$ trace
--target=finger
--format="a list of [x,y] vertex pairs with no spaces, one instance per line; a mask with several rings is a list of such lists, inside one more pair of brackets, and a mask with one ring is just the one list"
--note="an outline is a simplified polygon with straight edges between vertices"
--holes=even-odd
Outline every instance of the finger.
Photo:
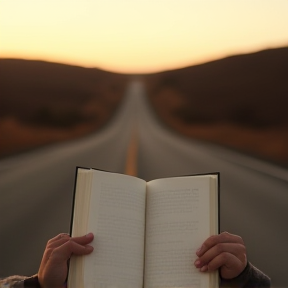
[[210,262],[206,265],[201,268],[200,271],[203,272],[207,271],[210,272],[220,269],[220,273],[221,277],[227,279],[231,279],[238,276],[245,268],[247,266],[241,260],[234,255],[230,253],[222,253],[216,257]]
[[246,249],[244,245],[243,244],[235,243],[218,243],[207,251],[195,261],[195,265],[198,269],[199,268],[209,263],[215,258],[220,255],[224,253],[228,253],[234,256],[244,263],[246,262]]
[[63,262],[61,261],[66,261],[70,258],[72,254],[79,255],[85,255],[90,254],[93,250],[94,249],[92,246],[88,245],[81,245],[77,243],[72,240],[69,240],[61,246],[53,250],[49,259],[49,261],[58,261]]
[[69,235],[68,237],[60,238],[57,240],[52,241],[54,242],[49,242],[49,240],[46,246],[46,248],[52,249],[50,248],[56,248],[62,245],[71,239]]
[[88,244],[89,243],[94,239],[94,235],[91,233],[88,234],[80,237],[70,237],[70,235],[65,233],[62,233],[60,234],[48,241],[46,247],[49,248],[56,248],[60,246],[66,242],[71,239],[72,240],[79,244],[84,245]]
[[63,233],[59,234],[48,241],[46,247],[51,246],[53,246],[53,242],[54,243],[60,240],[61,239],[66,239],[68,238],[69,240],[70,236],[70,235],[66,233]]
[[197,256],[199,257],[201,256],[214,246],[218,244],[219,243],[238,243],[244,245],[244,242],[240,236],[228,233],[229,232],[224,232],[218,235],[214,235],[209,237],[196,252]]
[[70,234],[66,233],[61,233],[59,234],[48,241],[49,242],[53,242],[58,240],[62,238],[70,237]]
[[73,237],[70,239],[77,243],[83,245],[85,245],[91,243],[94,238],[94,237],[93,233],[89,233],[85,235],[80,237]]

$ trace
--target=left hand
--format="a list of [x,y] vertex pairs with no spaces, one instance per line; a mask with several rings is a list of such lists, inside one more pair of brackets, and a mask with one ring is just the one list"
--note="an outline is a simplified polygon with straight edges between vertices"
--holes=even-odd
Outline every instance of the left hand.
[[223,232],[223,233],[209,237],[197,251],[196,254],[199,258],[195,261],[194,265],[202,271],[200,272],[213,271],[220,268],[220,274],[222,278],[227,279],[231,279],[237,277],[245,268],[247,264],[246,248],[242,239],[240,236],[234,235],[227,232]]
[[68,269],[68,261],[72,254],[79,255],[84,255],[89,254],[93,251],[93,247],[88,244],[92,241],[94,237],[92,233],[86,235],[81,237],[77,237],[71,238],[68,234],[62,233],[48,241],[42,260],[39,270],[38,275],[38,279],[40,284],[42,288],[61,288],[65,287],[65,282],[67,277]]

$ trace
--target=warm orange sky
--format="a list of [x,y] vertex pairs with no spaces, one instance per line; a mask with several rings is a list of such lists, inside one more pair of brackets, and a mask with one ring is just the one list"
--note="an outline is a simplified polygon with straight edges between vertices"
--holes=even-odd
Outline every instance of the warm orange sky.
[[96,67],[112,71],[133,73],[146,72],[152,72],[183,67],[235,54],[252,52],[264,49],[284,46],[288,46],[288,0],[280,0],[158,0],[59,0],[42,1],[36,0],[0,0],[0,57],[38,59],[78,65],[88,67]]

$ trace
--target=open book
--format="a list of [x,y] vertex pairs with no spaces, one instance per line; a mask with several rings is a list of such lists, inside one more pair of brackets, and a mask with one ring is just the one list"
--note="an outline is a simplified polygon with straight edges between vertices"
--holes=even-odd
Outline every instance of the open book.
[[71,257],[69,270],[68,283],[68,288],[137,288],[182,287],[213,288],[219,286],[218,273],[202,273],[193,265],[196,258],[196,251],[210,235],[218,234],[219,208],[219,173],[159,179],[148,182],[141,179],[131,176],[101,171],[93,169],[77,168],[71,232],[72,236],[82,236],[92,231],[95,237],[91,244],[95,250],[89,255]]

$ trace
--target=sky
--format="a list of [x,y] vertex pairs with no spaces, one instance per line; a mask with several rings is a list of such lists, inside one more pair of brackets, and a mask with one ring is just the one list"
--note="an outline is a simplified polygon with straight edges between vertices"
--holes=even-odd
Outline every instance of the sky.
[[0,0],[0,58],[17,58],[43,60],[87,67],[94,67],[114,72],[129,73],[149,73],[179,68],[202,63],[232,55],[254,52],[270,48],[288,46],[288,0],[80,0],[52,0],[48,1],[38,0]]

